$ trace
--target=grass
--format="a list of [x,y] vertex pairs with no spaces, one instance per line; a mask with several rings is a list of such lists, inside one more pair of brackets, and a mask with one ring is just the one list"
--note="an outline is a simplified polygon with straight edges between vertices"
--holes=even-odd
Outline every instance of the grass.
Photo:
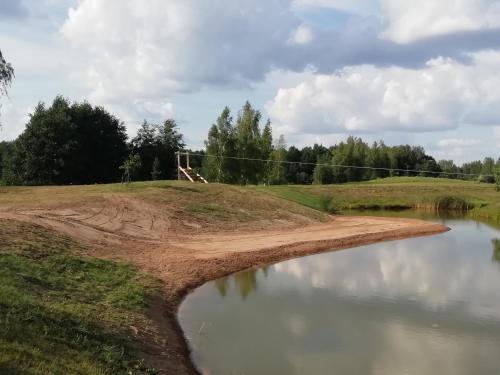
[[152,324],[145,315],[148,302],[159,290],[159,282],[126,264],[74,255],[82,250],[82,246],[63,236],[41,227],[9,220],[0,220],[0,374],[116,374],[153,373],[143,365],[140,346],[131,339],[130,326],[146,327]]
[[404,209],[435,210],[450,210],[467,211],[471,217],[500,222],[500,193],[496,191],[493,185],[475,182],[418,177],[407,178],[399,177],[356,183],[333,185],[292,186],[294,185],[251,187],[253,189],[280,197],[319,210],[324,210],[324,204],[325,196],[330,197],[336,209],[345,211],[354,210],[389,210]]
[[127,185],[114,184],[79,186],[5,187],[0,187],[0,206],[7,206],[20,208],[24,207],[31,208],[35,205],[39,207],[73,207],[78,205],[97,204],[111,195],[117,194],[139,199],[163,208],[172,214],[178,221],[200,222],[203,226],[219,228],[219,224],[231,226],[266,220],[294,220],[299,215],[315,220],[326,220],[325,215],[319,212],[289,201],[279,199],[266,193],[239,186],[218,184],[194,184],[190,182],[178,181],[150,181],[148,182],[134,182]]
[[79,186],[31,187],[0,187],[0,206],[33,207],[34,204],[42,206],[71,206],[98,202],[113,194],[118,194],[138,198],[163,207],[172,212],[177,219],[200,223],[207,227],[218,227],[223,224],[244,226],[252,222],[267,220],[294,220],[297,214],[320,222],[326,218],[320,212],[330,212],[356,210],[393,210],[402,209],[437,210],[467,210],[472,217],[500,222],[500,193],[495,190],[494,185],[468,181],[419,177],[396,177],[363,182],[332,185],[311,185],[250,186],[246,187],[217,184],[195,184],[188,182],[168,181],[135,182],[125,186],[117,184]]

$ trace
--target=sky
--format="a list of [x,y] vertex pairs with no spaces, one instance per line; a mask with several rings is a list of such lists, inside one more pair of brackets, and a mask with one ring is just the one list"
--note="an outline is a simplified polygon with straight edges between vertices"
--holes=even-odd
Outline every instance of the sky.
[[176,119],[189,147],[202,149],[209,127],[227,104],[235,116],[246,100],[262,111],[263,117],[271,119],[275,137],[284,134],[288,144],[300,147],[317,143],[329,146],[353,135],[370,142],[383,139],[387,145],[405,144],[422,145],[435,159],[452,159],[459,163],[500,155],[500,1],[488,0],[260,0],[0,0],[0,50],[15,69],[15,77],[8,98],[2,98],[0,140],[12,140],[22,132],[30,113],[39,101],[50,104],[56,95],[103,106],[125,123],[129,135],[133,136],[144,119],[155,122],[170,118]]

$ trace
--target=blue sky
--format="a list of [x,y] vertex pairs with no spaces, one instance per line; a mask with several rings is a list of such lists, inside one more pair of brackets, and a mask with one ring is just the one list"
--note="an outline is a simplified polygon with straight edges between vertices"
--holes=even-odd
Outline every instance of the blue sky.
[[178,121],[190,147],[201,148],[208,129],[226,104],[236,112],[247,99],[273,121],[275,135],[284,134],[289,144],[302,146],[316,142],[330,145],[352,134],[369,141],[383,139],[389,144],[421,144],[436,158],[454,159],[459,163],[500,154],[500,0],[422,0],[415,2],[396,0],[95,0],[0,0],[0,49],[14,67],[16,75],[8,99],[2,99],[0,140],[14,139],[23,129],[28,115],[39,101],[50,103],[58,93],[72,100],[86,100],[105,107],[124,121],[131,137],[144,118],[155,122],[170,116]]

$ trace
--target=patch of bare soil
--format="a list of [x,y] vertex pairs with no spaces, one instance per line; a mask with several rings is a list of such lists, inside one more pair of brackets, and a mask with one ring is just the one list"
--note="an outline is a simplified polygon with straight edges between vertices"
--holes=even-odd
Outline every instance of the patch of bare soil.
[[318,252],[335,250],[382,241],[434,234],[449,230],[442,225],[413,219],[334,216],[326,223],[304,225],[303,220],[279,222],[263,230],[261,222],[255,225],[247,224],[251,228],[208,232],[203,230],[203,223],[187,223],[187,219],[174,212],[164,205],[158,206],[142,200],[120,195],[111,195],[105,199],[74,207],[0,208],[0,217],[31,222],[57,230],[94,245],[92,251],[86,255],[129,261],[161,278],[165,285],[164,301],[156,301],[150,312],[152,317],[158,324],[159,336],[144,336],[149,353],[149,362],[164,373],[189,374],[197,373],[189,358],[189,351],[176,318],[177,309],[184,296],[196,287],[208,281],[245,269]]

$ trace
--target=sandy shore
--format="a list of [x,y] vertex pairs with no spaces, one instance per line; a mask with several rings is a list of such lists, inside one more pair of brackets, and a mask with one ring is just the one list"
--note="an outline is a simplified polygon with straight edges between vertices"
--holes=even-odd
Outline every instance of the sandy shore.
[[[155,206],[146,206],[130,199],[126,201],[122,199],[104,208],[90,212],[64,209],[8,210],[0,211],[0,217],[32,222],[52,228],[94,245],[87,255],[124,260],[134,263],[144,270],[153,273],[163,281],[165,288],[163,299],[156,301],[150,311],[151,318],[158,323],[159,334],[154,337],[146,333],[134,332],[135,337],[147,344],[149,355],[148,361],[166,374],[193,374],[197,372],[189,359],[189,349],[176,318],[178,308],[183,299],[190,291],[208,281],[245,269],[321,252],[341,249],[383,241],[441,233],[449,229],[439,224],[413,219],[340,216],[333,217],[326,223],[316,224],[270,223],[267,230],[260,227],[251,231],[231,230],[204,232],[200,230],[175,230],[171,218],[164,215]],[[121,211],[115,207],[124,207]]]

